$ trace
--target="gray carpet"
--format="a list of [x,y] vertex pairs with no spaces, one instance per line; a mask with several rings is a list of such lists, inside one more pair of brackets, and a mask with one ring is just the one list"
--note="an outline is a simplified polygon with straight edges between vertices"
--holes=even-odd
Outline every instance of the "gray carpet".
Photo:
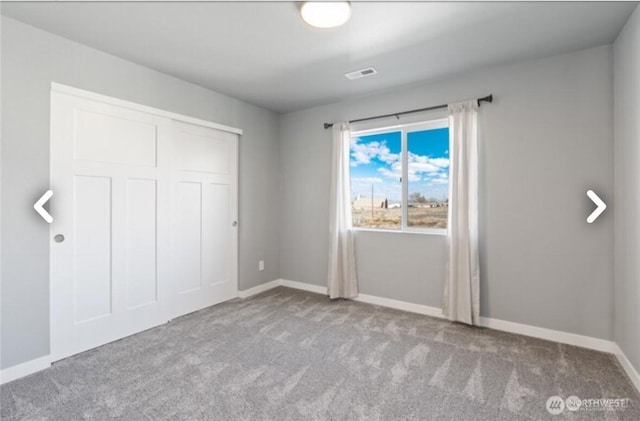
[[[102,420],[111,419],[134,420],[466,420],[611,419],[640,420],[640,397],[612,355],[502,332],[468,327],[418,315],[344,300],[333,302],[322,296],[280,287],[246,300],[235,300],[197,312],[162,326],[58,362],[49,369],[0,387],[2,420]],[[620,411],[565,411],[560,415],[550,415],[544,404],[551,395],[591,398],[631,398],[632,406]]]

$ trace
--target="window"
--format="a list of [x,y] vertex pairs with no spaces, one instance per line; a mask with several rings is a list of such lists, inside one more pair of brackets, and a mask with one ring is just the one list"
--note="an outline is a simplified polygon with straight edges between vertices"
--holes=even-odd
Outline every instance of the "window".
[[447,229],[448,207],[449,156],[449,131],[447,118],[431,121],[388,128],[362,131],[352,133],[350,151],[351,183],[353,226],[359,228],[388,229],[407,231],[443,232]]

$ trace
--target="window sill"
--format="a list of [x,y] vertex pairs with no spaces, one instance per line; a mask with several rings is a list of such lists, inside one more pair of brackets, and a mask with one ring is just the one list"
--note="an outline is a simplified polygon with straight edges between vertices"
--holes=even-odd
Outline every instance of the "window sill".
[[448,232],[446,229],[431,229],[427,228],[423,229],[407,230],[399,230],[379,228],[365,228],[355,227],[351,229],[355,232],[369,232],[382,233],[405,234],[430,235],[437,236],[447,236]]

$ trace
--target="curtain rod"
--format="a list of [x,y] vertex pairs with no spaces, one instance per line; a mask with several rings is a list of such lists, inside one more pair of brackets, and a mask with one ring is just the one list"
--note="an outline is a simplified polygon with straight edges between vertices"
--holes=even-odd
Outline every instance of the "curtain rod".
[[[408,114],[439,109],[447,108],[449,104],[443,104],[434,106],[418,109],[416,109],[389,114],[357,119],[348,121],[350,123],[359,122],[377,119],[388,117],[394,117],[399,118],[400,115]],[[493,95],[491,94],[477,99],[478,106],[480,106],[481,102],[486,102],[491,103],[493,100]],[[331,128],[335,123],[324,123],[324,129]]]

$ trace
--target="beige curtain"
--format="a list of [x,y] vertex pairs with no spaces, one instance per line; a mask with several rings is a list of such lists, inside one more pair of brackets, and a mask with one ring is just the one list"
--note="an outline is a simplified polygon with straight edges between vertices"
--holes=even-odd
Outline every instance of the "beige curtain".
[[331,299],[338,298],[355,298],[358,294],[356,271],[355,250],[352,226],[349,162],[351,130],[347,122],[333,124],[333,133],[332,172],[330,199],[330,236],[328,274],[328,294]]
[[478,242],[478,156],[477,101],[468,101],[449,105],[450,157],[448,242],[448,261],[444,292],[443,313],[448,319],[474,325],[479,324],[479,265]]

